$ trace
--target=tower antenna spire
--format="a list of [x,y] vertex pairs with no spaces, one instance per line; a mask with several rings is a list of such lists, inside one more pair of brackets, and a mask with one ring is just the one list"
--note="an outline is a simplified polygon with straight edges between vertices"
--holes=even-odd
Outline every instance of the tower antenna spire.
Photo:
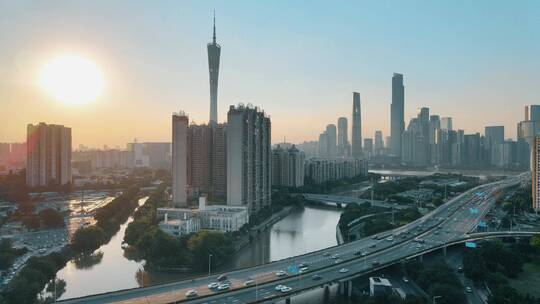
[[216,33],[215,18],[215,10],[214,8],[213,15],[213,44],[216,44]]

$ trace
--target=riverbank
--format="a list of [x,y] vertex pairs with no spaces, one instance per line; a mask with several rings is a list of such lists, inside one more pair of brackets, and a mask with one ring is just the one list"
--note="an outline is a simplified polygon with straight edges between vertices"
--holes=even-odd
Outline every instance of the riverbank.
[[[30,258],[24,267],[19,273],[5,288],[1,293],[2,303],[12,304],[32,304],[36,302],[38,296],[48,284],[57,285],[56,273],[65,266],[68,261],[74,260],[82,253],[93,247],[98,247],[108,241],[117,232],[120,227],[120,222],[123,217],[127,218],[132,211],[131,206],[131,201],[136,199],[139,193],[138,187],[124,193],[106,205],[96,210],[96,224],[91,230],[102,229],[98,238],[94,238],[96,235],[79,232],[89,228],[90,227],[80,228],[75,234],[71,244],[65,246],[58,252],[54,252],[48,255]],[[53,294],[43,300],[47,301],[54,301],[57,295]],[[78,233],[85,238],[76,238]],[[91,244],[85,244],[86,241],[91,242]],[[97,228],[98,225],[104,228]],[[75,246],[73,242],[77,242]]]

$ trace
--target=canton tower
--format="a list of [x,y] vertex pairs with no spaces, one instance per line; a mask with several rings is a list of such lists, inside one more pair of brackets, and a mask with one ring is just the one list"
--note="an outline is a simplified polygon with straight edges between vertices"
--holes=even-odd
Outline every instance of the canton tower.
[[214,21],[213,32],[213,41],[207,44],[208,56],[209,70],[210,92],[210,124],[214,125],[218,123],[217,112],[217,103],[218,81],[219,72],[220,52],[221,48],[219,44],[216,43],[216,36],[215,15],[215,11],[213,21]]

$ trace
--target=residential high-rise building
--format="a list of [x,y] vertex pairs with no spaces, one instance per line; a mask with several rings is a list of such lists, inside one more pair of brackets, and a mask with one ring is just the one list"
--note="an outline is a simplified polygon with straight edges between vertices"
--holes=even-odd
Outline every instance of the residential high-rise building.
[[481,164],[481,155],[480,136],[479,132],[474,134],[470,134],[464,135],[464,147],[463,160],[463,164],[470,166],[477,166]]
[[362,136],[361,131],[362,133],[361,124],[361,106],[360,93],[356,92],[353,92],[353,102],[352,123],[352,127],[351,152],[351,156],[355,158],[362,158]]
[[346,117],[342,117],[338,118],[338,143],[337,141],[338,149],[338,156],[343,157],[348,157],[349,153],[348,130],[348,122]]
[[227,165],[226,150],[227,138],[227,124],[218,124],[212,126],[212,136],[211,159],[211,185],[210,198],[215,201],[226,201],[227,189]]
[[173,204],[177,207],[187,207],[187,186],[188,178],[187,180],[188,168],[188,131],[189,117],[183,112],[173,114],[172,119],[172,180]]
[[[497,156],[494,155],[495,152],[494,147],[505,142],[504,133],[504,126],[486,126],[485,129],[484,154],[484,158],[488,164],[493,165],[499,164],[499,167],[501,162],[499,157],[501,152],[497,151],[499,155]],[[497,158],[497,160],[494,159]]]
[[533,204],[532,208],[536,211],[540,211],[540,136],[535,136],[533,143],[532,156],[531,170],[532,180],[532,194],[533,198],[532,203]]
[[373,156],[373,139],[371,138],[366,138],[364,139],[363,152],[364,156],[369,159]]
[[401,157],[402,141],[402,135],[404,131],[405,127],[404,116],[404,93],[403,76],[402,74],[394,73],[392,79],[392,92],[391,115],[391,144],[390,142],[391,154]]
[[540,121],[540,105],[530,105],[529,109],[530,117],[529,121],[533,121],[537,122]]
[[318,157],[328,157],[328,138],[326,131],[319,135],[318,144]]
[[374,142],[374,153],[375,155],[379,155],[383,154],[384,148],[383,136],[382,131],[378,130],[375,131]]
[[187,132],[188,136],[187,141],[187,184],[188,202],[210,192],[211,184],[211,168],[212,128],[208,125],[202,125],[190,124]]
[[332,158],[337,156],[337,132],[336,127],[334,124],[330,124],[326,126],[326,130],[327,150],[327,156]]
[[277,148],[272,150],[272,186],[292,187],[296,188],[304,186],[304,163],[305,157],[304,152],[298,150],[294,144],[291,148],[282,149],[279,144]]
[[231,206],[244,206],[248,208],[250,214],[254,214],[271,203],[271,125],[270,118],[266,116],[264,112],[250,106],[239,105],[230,107],[228,115],[226,154],[227,160],[227,204]]
[[208,43],[207,47],[208,55],[209,72],[210,88],[210,124],[215,124],[218,122],[217,109],[218,83],[219,74],[220,54],[221,48],[219,44],[217,44],[216,39],[215,14],[214,15],[213,38],[212,43]]
[[27,129],[27,158],[26,179],[28,187],[49,186],[56,186],[70,184],[72,180],[71,164],[72,150],[71,128],[64,127],[63,125],[48,125],[44,123],[40,123],[36,125],[28,124]]
[[453,130],[453,126],[452,119],[451,117],[442,117],[440,121],[440,128],[443,130],[451,131]]

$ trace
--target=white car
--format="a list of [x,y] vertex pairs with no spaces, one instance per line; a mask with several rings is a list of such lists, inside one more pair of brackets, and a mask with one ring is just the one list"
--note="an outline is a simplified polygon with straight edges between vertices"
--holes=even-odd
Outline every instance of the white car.
[[219,287],[219,283],[215,282],[208,284],[208,288],[210,289],[214,289]]
[[334,259],[338,259],[339,258],[339,254],[334,254],[334,256],[333,254],[331,258]]
[[188,290],[185,295],[187,296],[185,297],[192,297],[197,296],[197,291],[195,290]]
[[342,260],[338,258],[338,259],[335,260],[334,263],[337,264],[342,262]]
[[286,293],[291,291],[293,289],[290,287],[286,286],[282,286],[281,291],[282,293]]
[[244,286],[250,286],[254,284],[254,280],[248,279],[250,280],[246,280],[244,283]]
[[287,287],[285,286],[280,284],[280,285],[275,286],[275,290],[278,291],[282,291],[280,290],[284,287]]
[[286,276],[286,272],[282,270],[280,271],[279,271],[275,273],[277,275],[275,276],[281,277]]
[[347,268],[343,268],[338,271],[341,273],[347,273],[349,270]]
[[223,283],[225,284],[220,284],[217,289],[221,291],[224,290],[226,290],[230,288],[230,285],[227,283]]

